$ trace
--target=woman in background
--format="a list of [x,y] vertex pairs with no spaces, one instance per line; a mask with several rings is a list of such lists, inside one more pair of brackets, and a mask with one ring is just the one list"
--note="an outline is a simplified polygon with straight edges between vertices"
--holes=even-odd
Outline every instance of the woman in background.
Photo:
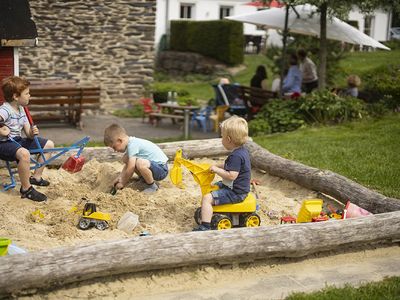
[[256,70],[256,72],[252,78],[250,84],[251,87],[261,88],[263,89],[267,89],[267,74],[266,69],[263,65],[259,65]]

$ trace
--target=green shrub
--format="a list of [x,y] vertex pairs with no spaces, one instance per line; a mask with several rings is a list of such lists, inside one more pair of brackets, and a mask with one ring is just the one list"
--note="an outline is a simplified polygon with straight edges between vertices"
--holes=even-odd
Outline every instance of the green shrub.
[[277,132],[281,132],[292,131],[300,127],[304,124],[304,120],[302,119],[302,115],[298,113],[299,102],[291,100],[274,99],[263,106],[261,110],[257,115],[255,119],[257,127],[261,128],[261,121],[265,120],[270,128],[270,132],[274,133]]
[[255,118],[249,122],[249,134],[252,136],[256,136],[263,135],[271,133],[271,128],[267,120],[266,120],[262,118]]
[[198,101],[193,97],[189,95],[186,95],[182,96],[178,96],[177,101],[179,105],[184,106],[191,106],[189,105],[197,106],[199,105]]
[[308,123],[329,124],[333,124],[360,118],[365,114],[365,105],[362,100],[351,97],[341,97],[327,90],[322,91],[317,91],[302,97],[298,100],[301,102],[300,109],[301,112],[304,116],[304,120]]
[[379,100],[378,102],[372,103],[367,103],[366,106],[366,110],[369,116],[376,118],[381,117],[389,112],[389,110],[384,100]]
[[171,21],[171,29],[170,46],[171,50],[182,51],[189,51],[199,53],[216,59],[231,65],[242,63],[244,58],[243,49],[244,36],[243,35],[243,24],[237,22],[225,20],[207,21],[182,21]]
[[379,94],[384,97],[380,99],[374,99],[373,103],[382,99],[387,107],[392,110],[397,110],[400,106],[400,64],[395,65],[393,64],[391,65],[385,65],[372,70],[369,72],[364,74],[362,78],[364,87],[368,87],[363,91],[366,93],[370,92]]

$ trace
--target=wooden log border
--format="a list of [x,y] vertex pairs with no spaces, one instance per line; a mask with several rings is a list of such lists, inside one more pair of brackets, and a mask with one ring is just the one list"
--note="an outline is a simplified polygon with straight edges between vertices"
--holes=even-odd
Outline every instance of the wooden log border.
[[[113,241],[103,241],[75,247],[64,247],[18,255],[1,257],[0,262],[3,272],[0,278],[0,297],[7,297],[18,292],[53,287],[84,280],[120,274],[204,264],[242,262],[250,262],[255,260],[279,257],[299,257],[323,251],[343,249],[347,247],[377,243],[398,242],[400,238],[400,211],[397,199],[389,198],[368,189],[344,177],[329,171],[323,171],[281,158],[271,153],[250,141],[246,146],[250,152],[253,165],[266,171],[273,175],[288,179],[308,188],[323,192],[336,198],[347,199],[374,212],[388,212],[361,218],[327,222],[283,225],[255,228],[241,228],[222,231],[196,232],[139,237]],[[164,148],[170,158],[178,147],[182,147],[189,158],[198,157],[215,156],[220,145],[220,139],[169,143]],[[95,149],[91,152],[97,159],[102,160]],[[109,157],[109,161],[119,158],[114,155]],[[227,152],[219,152],[220,156]]]

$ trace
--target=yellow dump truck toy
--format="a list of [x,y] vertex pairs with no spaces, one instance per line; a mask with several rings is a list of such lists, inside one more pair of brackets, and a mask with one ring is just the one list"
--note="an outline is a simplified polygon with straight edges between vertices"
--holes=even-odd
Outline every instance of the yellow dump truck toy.
[[[260,226],[261,220],[256,212],[257,208],[256,198],[250,192],[243,202],[235,204],[226,204],[213,207],[213,216],[211,222],[211,228],[218,230],[231,228],[235,226],[244,227],[255,227]],[[172,183],[181,188],[185,188],[182,181],[183,178],[181,165],[185,166],[191,173],[194,179],[200,185],[202,196],[213,191],[220,188],[212,183],[216,175],[209,170],[210,165],[205,163],[195,163],[182,157],[182,151],[180,148],[176,153],[173,166],[170,173],[170,176]],[[194,218],[197,224],[201,224],[201,206],[195,210]]]

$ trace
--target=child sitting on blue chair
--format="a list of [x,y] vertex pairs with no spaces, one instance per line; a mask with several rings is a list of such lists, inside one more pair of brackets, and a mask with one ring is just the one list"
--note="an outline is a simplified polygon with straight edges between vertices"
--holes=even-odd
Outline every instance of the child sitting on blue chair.
[[[28,105],[30,97],[29,90],[30,83],[25,79],[16,76],[12,76],[2,80],[2,90],[4,95],[5,101],[0,107],[0,159],[7,161],[17,161],[17,167],[19,176],[21,183],[20,193],[22,198],[27,198],[31,200],[40,202],[47,200],[47,196],[34,189],[32,185],[43,186],[48,186],[50,183],[42,178],[44,166],[36,169],[31,177],[30,174],[30,154],[29,150],[38,149],[34,136],[39,134],[39,129],[35,126],[30,126],[23,107]],[[37,137],[37,140],[43,149],[50,149],[54,147],[54,143],[49,140]],[[24,139],[21,135],[22,128],[26,136]],[[51,155],[47,153],[45,157]],[[40,157],[38,161],[43,160]]]

